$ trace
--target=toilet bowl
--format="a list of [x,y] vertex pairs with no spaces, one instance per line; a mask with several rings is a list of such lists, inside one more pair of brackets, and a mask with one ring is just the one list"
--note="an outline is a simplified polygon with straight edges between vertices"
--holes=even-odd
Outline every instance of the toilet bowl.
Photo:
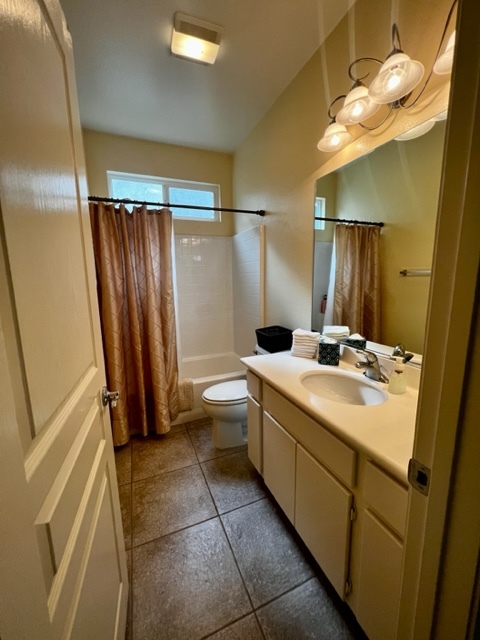
[[246,441],[242,431],[242,425],[246,425],[247,415],[247,394],[246,379],[231,381],[214,385],[206,389],[202,395],[202,407],[207,416],[211,417],[213,421],[212,430],[212,441],[214,446],[221,449],[243,445]]

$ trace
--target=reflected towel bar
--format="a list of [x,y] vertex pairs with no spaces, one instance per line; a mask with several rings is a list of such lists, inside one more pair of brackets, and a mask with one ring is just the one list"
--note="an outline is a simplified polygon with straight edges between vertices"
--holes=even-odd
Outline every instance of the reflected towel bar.
[[431,274],[431,269],[404,269],[399,272],[400,275],[405,277],[408,276],[430,276]]

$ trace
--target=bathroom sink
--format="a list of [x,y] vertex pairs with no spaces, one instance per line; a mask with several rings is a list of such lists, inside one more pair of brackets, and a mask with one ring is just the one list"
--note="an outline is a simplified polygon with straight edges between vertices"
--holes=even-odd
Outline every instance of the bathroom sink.
[[307,373],[301,380],[301,384],[310,392],[324,399],[346,404],[357,405],[375,405],[383,403],[389,397],[376,383],[354,373],[343,372],[325,372],[321,372]]

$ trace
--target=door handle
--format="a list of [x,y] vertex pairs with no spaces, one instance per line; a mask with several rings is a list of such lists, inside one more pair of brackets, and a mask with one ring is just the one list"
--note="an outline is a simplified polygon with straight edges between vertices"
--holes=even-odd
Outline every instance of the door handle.
[[116,407],[118,400],[120,396],[120,392],[116,391],[109,391],[106,386],[102,388],[102,405],[105,406],[110,403],[110,405],[112,408]]

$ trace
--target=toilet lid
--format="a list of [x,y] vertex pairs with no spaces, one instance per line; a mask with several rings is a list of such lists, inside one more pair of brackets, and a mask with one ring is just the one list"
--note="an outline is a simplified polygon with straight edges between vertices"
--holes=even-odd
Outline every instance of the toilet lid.
[[210,387],[204,391],[203,396],[207,401],[216,402],[232,402],[246,399],[247,393],[246,379],[236,380],[218,384]]

